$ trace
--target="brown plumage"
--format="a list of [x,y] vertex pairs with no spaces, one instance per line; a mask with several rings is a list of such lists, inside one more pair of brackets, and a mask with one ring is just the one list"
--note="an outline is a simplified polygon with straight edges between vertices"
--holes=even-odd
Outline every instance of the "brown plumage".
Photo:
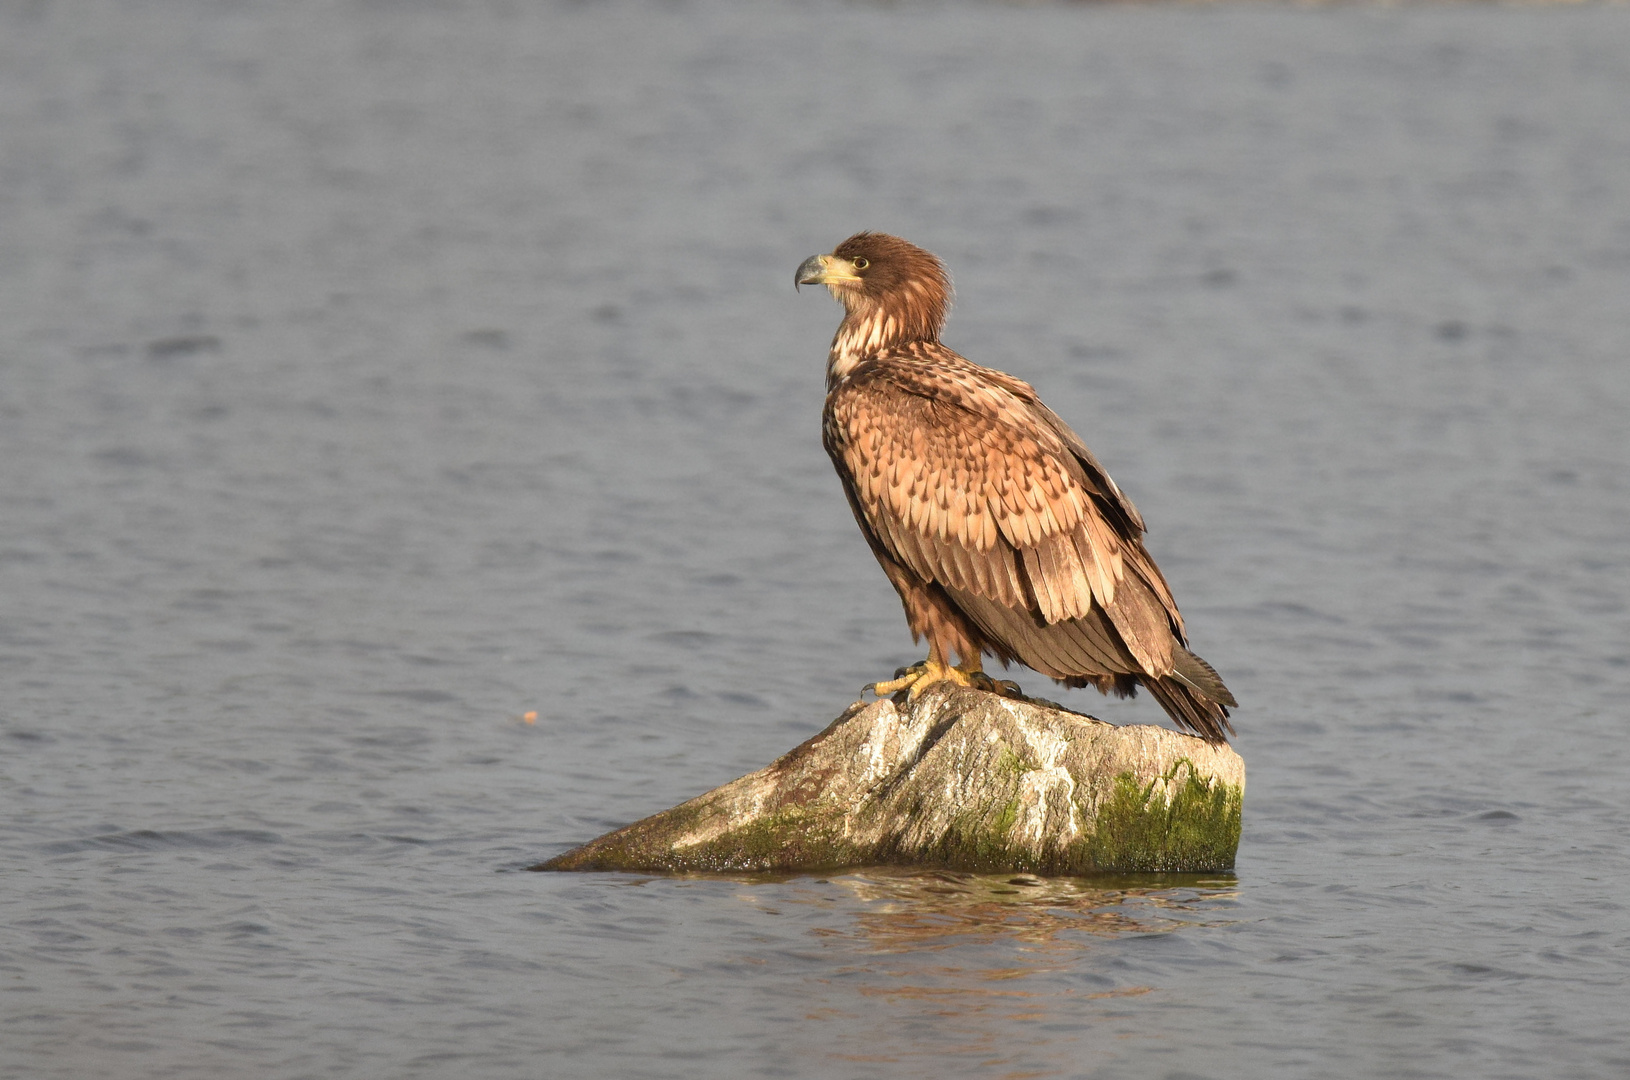
[[1130,696],[1141,683],[1178,723],[1213,742],[1225,741],[1233,698],[1213,668],[1187,649],[1182,617],[1160,572],[1141,542],[1145,523],[1077,435],[1021,379],[974,364],[938,342],[950,301],[950,281],[937,257],[895,236],[862,232],[800,266],[796,282],[826,285],[847,311],[829,351],[823,437],[857,521],[903,603],[914,638],[928,637],[930,658],[905,678],[877,687],[881,693],[909,687],[914,695],[938,678],[991,686],[981,670],[981,655],[1022,663],[1065,684]]

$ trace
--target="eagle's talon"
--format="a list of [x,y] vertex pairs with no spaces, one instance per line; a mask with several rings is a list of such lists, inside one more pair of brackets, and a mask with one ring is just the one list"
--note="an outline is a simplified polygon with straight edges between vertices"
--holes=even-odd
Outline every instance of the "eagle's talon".
[[998,680],[981,670],[964,671],[972,688],[1006,697],[1016,699],[1023,699],[1024,695],[1016,682],[1009,680]]
[[937,676],[933,675],[928,661],[921,661],[914,664],[896,669],[894,679],[887,681],[868,684],[863,693],[869,691],[879,698],[890,697],[902,691],[911,690],[915,696],[917,688],[934,680]]

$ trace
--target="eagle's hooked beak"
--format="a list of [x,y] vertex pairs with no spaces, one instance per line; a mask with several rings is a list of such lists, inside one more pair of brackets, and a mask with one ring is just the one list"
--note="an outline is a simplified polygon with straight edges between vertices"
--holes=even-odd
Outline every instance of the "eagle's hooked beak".
[[834,255],[815,255],[807,259],[799,266],[795,276],[795,289],[803,284],[830,284],[844,282],[857,282],[861,280],[852,263]]

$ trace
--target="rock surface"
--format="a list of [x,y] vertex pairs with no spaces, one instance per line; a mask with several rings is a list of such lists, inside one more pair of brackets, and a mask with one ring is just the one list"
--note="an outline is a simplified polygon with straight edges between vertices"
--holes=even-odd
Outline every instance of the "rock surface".
[[1158,726],[1115,726],[1050,704],[946,685],[931,688],[915,703],[856,703],[820,733],[765,768],[532,867],[536,870],[631,871],[795,871],[884,864],[1061,875],[1101,872],[1190,872],[1231,870],[1238,845],[1245,778],[1243,761],[1232,749]]

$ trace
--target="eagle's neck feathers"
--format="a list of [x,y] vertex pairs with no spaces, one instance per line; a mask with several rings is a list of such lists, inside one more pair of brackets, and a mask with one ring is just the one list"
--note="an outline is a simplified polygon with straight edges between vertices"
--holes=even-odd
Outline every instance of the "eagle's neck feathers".
[[936,343],[949,306],[946,290],[918,280],[909,280],[892,293],[878,300],[852,294],[839,294],[847,313],[834,338],[829,355],[827,375],[829,386],[841,381],[863,360],[913,342]]

